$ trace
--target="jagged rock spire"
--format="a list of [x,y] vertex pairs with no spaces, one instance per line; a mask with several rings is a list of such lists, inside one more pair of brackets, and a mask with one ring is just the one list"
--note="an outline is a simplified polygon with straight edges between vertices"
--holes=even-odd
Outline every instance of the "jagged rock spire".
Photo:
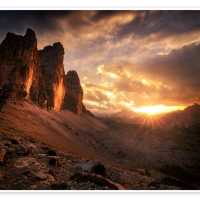
[[83,98],[83,92],[77,72],[73,70],[74,71],[68,71],[66,75],[65,76],[64,80],[65,90],[65,96],[63,104],[63,109],[66,109],[78,114],[82,113],[83,111],[83,106],[82,102]]
[[[37,40],[35,32],[32,29],[28,28],[24,36],[12,33],[8,33],[3,41],[0,45],[0,89],[3,88],[6,92],[5,98],[12,97],[12,98],[25,97],[40,106],[49,109],[53,109],[57,111],[61,109],[66,109],[79,114],[86,111],[86,110],[82,102],[83,98],[83,92],[78,75],[76,71],[70,71],[65,75],[63,62],[64,58],[64,50],[63,45],[59,42],[54,43],[52,46],[47,46],[40,50],[37,49]],[[9,93],[7,89],[7,88],[9,88]]]

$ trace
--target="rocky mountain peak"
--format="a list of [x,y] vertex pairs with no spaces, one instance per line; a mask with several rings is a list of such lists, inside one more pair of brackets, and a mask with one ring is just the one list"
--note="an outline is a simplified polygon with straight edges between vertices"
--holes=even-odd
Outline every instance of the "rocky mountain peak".
[[65,72],[64,71],[64,66],[63,62],[64,56],[64,49],[61,43],[57,42],[58,43],[55,43],[51,46],[47,46],[43,49],[39,51],[39,67],[41,72],[40,81],[40,86],[39,103],[40,105],[47,106],[48,109],[54,108],[54,110],[58,111],[62,108],[61,107],[63,100],[65,91],[64,90],[64,80],[63,80]]
[[8,87],[13,89],[10,89],[9,96],[14,98],[23,97],[28,95],[34,78],[34,73],[36,72],[37,64],[37,40],[35,34],[32,30],[28,29],[25,35],[23,36],[12,33],[8,33],[3,41],[0,46],[0,87],[4,87],[4,84],[11,85]]
[[24,56],[28,53],[30,53],[30,49],[32,49],[36,50],[37,48],[37,41],[36,36],[34,31],[28,28],[24,36],[8,32],[6,35],[6,36],[2,43],[1,42],[0,49],[1,57],[5,57],[6,60],[6,56],[11,57],[17,57]]
[[[0,98],[5,99],[12,98],[16,99],[21,98],[26,98],[40,106],[49,110],[53,109],[59,112],[62,108],[67,109],[75,113],[80,113],[86,110],[82,103],[83,93],[78,75],[76,71],[70,71],[65,75],[63,60],[64,60],[64,46],[59,42],[57,42],[45,47],[41,50],[37,50],[37,40],[35,32],[32,29],[28,28],[23,36],[12,33],[8,33],[3,41],[0,45]],[[0,104],[4,103],[4,99]]]
[[65,77],[65,82],[67,87],[70,88],[75,88],[75,87],[80,89],[81,88],[80,81],[78,74],[75,70],[71,70],[69,71],[68,71]]
[[34,45],[32,46],[37,45],[37,41],[35,32],[33,30],[29,28],[26,30],[25,36],[24,34],[24,37],[26,40],[28,44],[30,44],[31,47],[32,45]]
[[36,35],[34,31],[30,28],[27,28],[25,35],[27,37],[31,38],[35,38],[36,40]]
[[64,82],[65,92],[65,96],[63,104],[63,109],[66,109],[78,114],[84,112],[84,107],[82,102],[83,98],[83,90],[80,83],[80,80],[76,71],[72,70],[73,71],[68,71],[66,75],[65,74]]
[[61,54],[59,55],[64,55],[64,48],[60,42],[56,42],[58,43],[55,43],[52,45],[45,46],[44,49],[40,50],[41,54],[43,52],[55,52]]
[[59,42],[57,42],[53,44],[53,48],[58,52],[60,52],[60,54],[64,55],[64,49],[63,45]]

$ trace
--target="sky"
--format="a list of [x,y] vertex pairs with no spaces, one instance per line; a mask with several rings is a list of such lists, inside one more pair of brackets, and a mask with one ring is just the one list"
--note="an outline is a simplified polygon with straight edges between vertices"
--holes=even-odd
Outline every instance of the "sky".
[[2,41],[8,31],[23,34],[28,27],[36,31],[38,42],[38,48],[42,48],[47,45],[60,41],[63,45],[65,49],[65,57],[64,59],[65,71],[72,70],[76,70],[79,74],[84,91],[84,102],[90,110],[102,112],[112,112],[124,110],[136,110],[151,106],[167,106],[173,108],[183,107],[200,101],[200,11],[169,11],[165,10],[161,11],[157,10],[142,11],[96,11],[91,10],[89,11],[0,11],[0,40]]

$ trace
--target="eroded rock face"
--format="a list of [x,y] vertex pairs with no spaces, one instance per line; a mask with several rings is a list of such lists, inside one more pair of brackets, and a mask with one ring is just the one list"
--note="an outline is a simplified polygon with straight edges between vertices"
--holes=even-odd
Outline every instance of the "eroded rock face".
[[78,75],[76,71],[70,71],[65,75],[63,62],[64,56],[64,49],[61,43],[57,42],[51,46],[47,46],[41,50],[37,50],[37,39],[34,31],[28,28],[24,36],[8,33],[0,46],[0,111],[7,100],[7,99],[14,98],[14,99],[25,98],[30,100],[41,107],[45,108],[49,110],[53,109],[59,111],[62,109],[66,109],[78,114],[84,112],[88,112],[82,102],[83,98],[83,92]]
[[82,113],[83,111],[83,102],[82,104],[83,96],[83,90],[80,83],[80,80],[76,71],[68,71],[64,78],[65,94],[63,105],[63,109],[66,109],[78,114]]
[[63,81],[64,75],[64,67],[63,63],[64,53],[64,49],[61,43],[55,43],[51,46],[48,46],[44,48],[45,49],[39,51],[39,67],[40,71],[39,84],[39,89],[38,100],[40,105],[46,104],[47,108],[49,109],[53,108],[54,110],[59,111],[61,107],[63,101],[64,95],[64,79]]
[[23,97],[29,95],[30,89],[36,73],[37,69],[37,42],[35,34],[31,29],[27,29],[27,30],[24,36],[18,35],[11,33],[7,33],[6,37],[3,41],[0,46],[0,87],[3,89],[4,84],[12,85],[12,89],[10,91],[10,96],[15,97]]
[[58,111],[60,110],[64,95],[64,64],[63,66],[64,49],[61,43],[55,43],[51,46],[48,46],[43,49],[38,51],[37,46],[37,41],[36,36],[33,30],[27,29],[25,36],[17,35],[12,33],[8,33],[0,46],[0,87],[1,105],[5,104],[6,100],[10,98],[24,98],[31,99],[35,103],[39,105],[48,109],[54,109]]

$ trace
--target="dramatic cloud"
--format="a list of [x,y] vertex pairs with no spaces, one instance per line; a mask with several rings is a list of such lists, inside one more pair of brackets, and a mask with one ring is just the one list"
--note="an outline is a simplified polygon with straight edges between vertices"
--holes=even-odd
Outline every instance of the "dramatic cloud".
[[141,37],[146,36],[152,34],[157,34],[161,36],[165,37],[169,35],[188,33],[194,31],[200,30],[200,11],[145,11],[138,14],[136,18],[121,29],[119,33],[120,36],[125,36],[128,34],[135,34],[140,36]]
[[169,54],[165,55],[157,56],[143,63],[143,67],[140,68],[141,71],[144,71],[151,75],[152,78],[160,78],[165,79],[176,84],[191,87],[198,89],[200,86],[200,79],[198,78],[200,73],[200,44],[190,44],[192,45],[185,46],[177,50],[172,50]]
[[73,69],[77,70],[80,76],[84,89],[84,100],[89,108],[102,111],[110,111],[131,108],[135,108],[139,106],[164,104],[171,105],[186,105],[200,101],[200,96],[198,92],[200,85],[200,81],[199,77],[200,71],[200,11],[97,11],[0,11],[0,36],[2,41],[8,31],[23,34],[27,27],[31,27],[37,32],[38,38],[38,47],[41,48],[47,44],[59,41],[64,45],[65,51],[65,58],[64,62],[66,71]]

